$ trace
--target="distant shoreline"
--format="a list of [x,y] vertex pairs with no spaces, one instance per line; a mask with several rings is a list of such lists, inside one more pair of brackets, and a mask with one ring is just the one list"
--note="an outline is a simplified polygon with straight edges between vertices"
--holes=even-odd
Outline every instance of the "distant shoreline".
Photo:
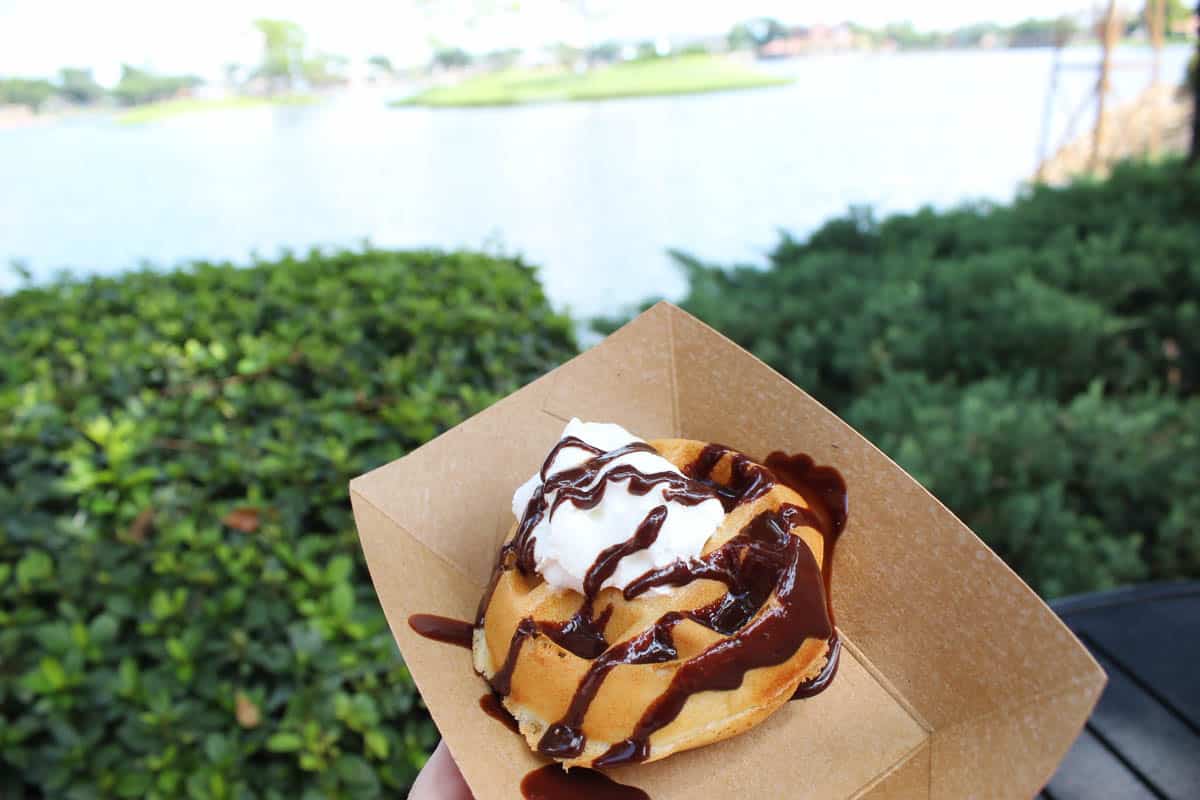
[[276,105],[306,105],[321,102],[325,97],[320,94],[289,94],[272,97],[237,95],[221,98],[180,97],[131,107],[116,107],[109,105],[82,106],[63,110],[36,113],[23,106],[0,107],[0,131],[40,127],[55,124],[66,120],[96,117],[111,117],[117,122],[124,125],[144,124],[186,114],[255,108]]
[[772,87],[788,84],[791,80],[760,71],[738,59],[707,55],[689,55],[677,57],[626,62],[575,72],[564,69],[516,68],[469,77],[456,84],[429,88],[410,97],[389,103],[394,107],[420,106],[436,108],[497,107],[569,101],[587,101],[694,94]]
[[288,94],[268,97],[241,95],[218,98],[186,97],[167,100],[133,107],[118,114],[115,120],[121,124],[141,124],[158,121],[182,115],[212,111],[247,109],[275,105],[307,105],[319,102],[321,97],[314,94]]

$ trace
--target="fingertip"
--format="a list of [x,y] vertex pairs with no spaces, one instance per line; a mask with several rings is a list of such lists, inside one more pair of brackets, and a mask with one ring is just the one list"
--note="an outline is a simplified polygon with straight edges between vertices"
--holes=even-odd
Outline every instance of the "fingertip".
[[409,800],[475,800],[444,742],[441,740],[414,783],[409,795]]

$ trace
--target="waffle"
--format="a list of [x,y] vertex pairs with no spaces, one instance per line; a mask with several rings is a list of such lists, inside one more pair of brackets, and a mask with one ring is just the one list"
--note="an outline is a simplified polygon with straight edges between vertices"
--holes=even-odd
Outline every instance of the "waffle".
[[[774,586],[767,595],[740,601],[757,605],[718,616],[696,612],[730,604],[736,596],[727,581],[699,576],[662,594],[646,593],[633,597],[615,588],[604,588],[588,601],[580,593],[552,588],[534,572],[522,572],[503,548],[489,596],[485,594],[473,642],[474,669],[491,682],[531,748],[570,766],[607,766],[634,761],[646,762],[731,737],[756,725],[785,703],[802,683],[816,679],[832,657],[833,629],[821,576],[828,552],[821,508],[781,482],[770,481],[765,488],[751,489],[753,475],[767,471],[734,451],[719,449],[703,468],[708,480],[734,499],[720,528],[706,543],[701,558],[740,570],[751,562],[745,533],[774,523],[774,543],[783,542],[800,566],[792,569],[796,586]],[[690,471],[716,447],[692,440],[665,439],[649,442],[661,455],[681,470]],[[603,634],[606,649],[582,655],[546,631],[588,623]],[[767,624],[777,625],[790,608],[786,630],[795,635],[797,647],[773,653],[763,650]],[[643,663],[622,663],[620,653],[654,651]],[[748,671],[734,663],[752,646],[758,660]],[[802,601],[809,629],[796,633],[795,610]],[[579,709],[579,693],[585,683],[591,687],[590,700]],[[710,667],[719,662],[726,665],[718,676]]]

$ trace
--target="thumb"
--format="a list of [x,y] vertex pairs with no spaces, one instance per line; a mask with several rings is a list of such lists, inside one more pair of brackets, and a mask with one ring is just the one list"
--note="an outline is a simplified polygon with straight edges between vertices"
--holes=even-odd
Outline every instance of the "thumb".
[[409,794],[409,800],[474,800],[473,796],[443,740],[438,746],[418,776]]

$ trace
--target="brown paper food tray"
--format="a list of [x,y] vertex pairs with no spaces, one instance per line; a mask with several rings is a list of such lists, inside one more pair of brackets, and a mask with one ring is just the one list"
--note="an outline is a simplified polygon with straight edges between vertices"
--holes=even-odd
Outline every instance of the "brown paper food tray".
[[759,458],[771,451],[803,452],[842,471],[850,494],[850,517],[836,553],[832,595],[844,649],[839,675],[827,691],[809,700],[791,702],[749,733],[657,762],[612,770],[615,780],[642,788],[653,798],[898,798],[1031,797],[1047,781],[1090,713],[1106,679],[1102,670],[1047,606],[956,517],[886,456],[820,404],[741,348],[671,304],[659,303],[596,346],[407,456],[353,480],[350,487],[357,525],[374,585],[402,654],[441,733],[478,800],[519,798],[521,777],[546,762],[478,707],[487,686],[472,670],[469,652],[421,638],[407,626],[408,615],[421,612],[472,619],[496,554],[513,521],[509,503],[513,490],[536,469],[570,417],[617,423],[646,438],[677,436],[723,443]]

